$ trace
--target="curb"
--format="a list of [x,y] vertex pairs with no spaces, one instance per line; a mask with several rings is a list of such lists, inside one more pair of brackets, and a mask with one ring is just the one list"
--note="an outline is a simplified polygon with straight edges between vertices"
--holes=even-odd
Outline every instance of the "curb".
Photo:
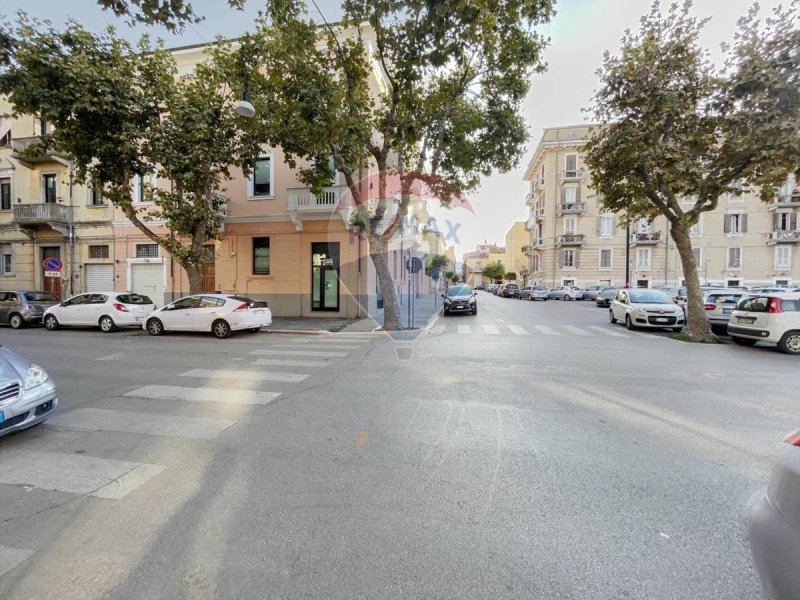
[[314,335],[321,336],[326,335],[330,335],[334,332],[327,330],[274,330],[262,329],[261,333],[276,335],[284,334],[285,335]]

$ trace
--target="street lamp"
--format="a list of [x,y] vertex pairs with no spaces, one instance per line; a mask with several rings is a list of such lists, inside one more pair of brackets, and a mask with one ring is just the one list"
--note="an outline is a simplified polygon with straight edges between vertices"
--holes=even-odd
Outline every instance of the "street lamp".
[[253,117],[255,114],[255,108],[250,101],[249,86],[246,80],[245,82],[241,100],[237,101],[234,110],[238,115],[249,118]]

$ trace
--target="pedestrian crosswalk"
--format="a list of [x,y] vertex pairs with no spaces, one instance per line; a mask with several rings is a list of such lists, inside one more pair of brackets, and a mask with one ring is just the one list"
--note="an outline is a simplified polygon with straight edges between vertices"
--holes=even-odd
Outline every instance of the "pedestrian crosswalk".
[[430,329],[430,335],[440,335],[447,334],[493,336],[505,335],[536,337],[574,336],[582,338],[607,336],[617,338],[625,338],[646,335],[638,332],[620,331],[611,325],[605,326],[583,325],[585,326],[529,324],[524,325],[499,323],[493,324],[438,324]]
[[[92,453],[91,436],[107,433],[142,436],[137,443],[138,448],[146,448],[149,442],[165,438],[181,439],[184,445],[208,443],[223,435],[257,410],[292,392],[293,388],[361,349],[374,338],[309,338],[270,339],[261,347],[230,358],[241,362],[224,364],[217,368],[197,368],[176,372],[170,381],[148,383],[115,396],[98,399],[88,406],[60,410],[47,421],[45,430],[56,429],[60,435],[77,434],[89,450],[84,454],[37,445],[32,441],[11,447],[0,447],[0,485],[23,486],[26,490],[87,496],[108,501],[118,501],[175,468],[169,454],[158,454],[157,461],[109,458],[103,450]],[[33,550],[0,544],[0,577],[20,566],[33,554]],[[119,410],[121,399],[130,401],[124,410]],[[103,438],[99,436],[97,448],[105,448]]]

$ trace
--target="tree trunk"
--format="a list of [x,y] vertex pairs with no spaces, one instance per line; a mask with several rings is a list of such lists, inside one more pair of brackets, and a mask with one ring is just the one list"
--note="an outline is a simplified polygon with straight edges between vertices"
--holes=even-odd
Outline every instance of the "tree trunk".
[[395,331],[403,328],[397,299],[386,256],[388,248],[388,244],[372,237],[369,242],[370,246],[369,248],[370,256],[375,267],[377,276],[383,299],[384,321],[382,329],[386,331]]
[[690,339],[697,342],[710,343],[718,340],[712,331],[711,326],[704,308],[703,297],[700,287],[699,277],[692,250],[688,227],[684,223],[678,222],[672,224],[670,231],[680,257],[688,294],[687,303],[687,334]]
[[202,287],[202,281],[200,267],[195,264],[184,264],[183,267],[187,274],[189,282],[189,290],[190,294],[198,294],[203,292]]

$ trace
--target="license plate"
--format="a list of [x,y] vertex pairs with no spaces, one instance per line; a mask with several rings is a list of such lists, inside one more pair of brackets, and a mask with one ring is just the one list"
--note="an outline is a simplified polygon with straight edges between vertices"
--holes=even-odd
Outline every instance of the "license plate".
[[266,313],[262,310],[254,310],[254,314],[257,315],[263,315]]
[[737,321],[741,323],[751,324],[755,322],[755,318],[751,317],[737,317]]
[[655,321],[658,322],[667,322],[670,320],[667,318],[656,318]]
[[730,314],[732,313],[732,309],[728,309],[724,308],[722,310],[723,314]]
[[4,414],[1,410],[0,413],[0,423],[4,422]]

